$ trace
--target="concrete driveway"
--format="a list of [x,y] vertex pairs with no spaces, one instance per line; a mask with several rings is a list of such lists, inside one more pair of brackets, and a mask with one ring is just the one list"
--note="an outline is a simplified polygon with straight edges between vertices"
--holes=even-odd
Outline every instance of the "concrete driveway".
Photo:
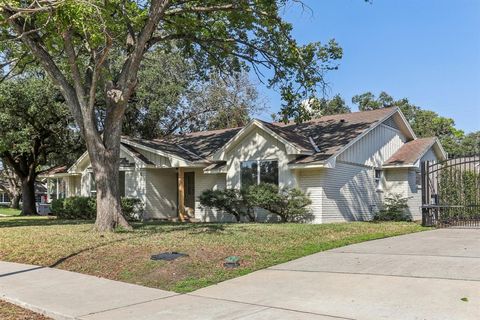
[[194,292],[196,296],[239,302],[303,312],[292,319],[321,319],[325,317],[353,319],[457,319],[480,319],[480,229],[442,229],[357,244],[309,256]]
[[451,320],[480,319],[480,229],[443,229],[378,240],[345,247],[313,255],[234,279],[184,295],[112,281],[55,269],[41,268],[0,262],[0,298],[46,313],[58,319],[83,319],[87,320],[116,319],[148,320],[159,319],[240,319],[245,320],[294,319],[301,320],[320,319],[324,320],[343,319],[446,319]]

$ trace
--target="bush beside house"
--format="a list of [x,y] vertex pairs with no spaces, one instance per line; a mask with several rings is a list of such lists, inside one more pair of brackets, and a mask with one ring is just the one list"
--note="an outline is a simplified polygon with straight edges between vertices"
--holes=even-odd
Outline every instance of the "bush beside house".
[[277,186],[273,184],[260,184],[241,190],[234,189],[218,190],[206,190],[200,196],[200,202],[202,206],[212,208],[235,216],[237,223],[241,221],[242,217],[247,217],[249,221],[255,221],[254,207],[264,209],[279,217],[280,221],[285,222],[294,222],[307,221],[311,218],[312,214],[308,206],[312,203],[308,196],[299,189],[293,188],[287,188],[281,189]]
[[383,205],[381,210],[375,214],[373,219],[376,221],[412,221],[412,216],[407,212],[408,206],[408,197],[404,197],[400,194],[393,194],[385,196]]
[[[96,199],[92,197],[69,197],[69,198],[53,200],[51,206],[52,214],[57,216],[60,219],[69,219],[92,220],[96,218]],[[139,220],[143,217],[143,204],[139,198],[121,198],[122,213],[129,221]]]

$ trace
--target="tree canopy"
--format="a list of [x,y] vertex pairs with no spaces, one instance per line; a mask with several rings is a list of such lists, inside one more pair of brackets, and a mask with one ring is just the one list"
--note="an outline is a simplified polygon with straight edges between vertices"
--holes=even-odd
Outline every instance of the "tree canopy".
[[137,89],[129,103],[124,122],[123,134],[148,139],[157,138],[175,133],[184,133],[194,131],[211,130],[242,126],[249,122],[251,116],[256,114],[263,109],[264,104],[258,93],[256,86],[252,84],[247,73],[243,71],[227,75],[212,70],[207,77],[198,77],[196,65],[177,52],[167,53],[158,50],[146,54],[145,60],[139,71]]
[[[293,119],[300,121],[308,117],[300,106],[302,100],[314,98],[317,92],[325,84],[324,73],[337,67],[336,62],[342,55],[342,50],[333,39],[324,44],[317,42],[301,45],[292,37],[292,25],[283,20],[280,14],[287,4],[296,0],[194,0],[190,1],[176,0],[81,0],[1,0],[0,49],[4,74],[19,72],[31,61],[38,62],[59,88],[85,140],[95,176],[97,191],[97,211],[96,228],[101,231],[110,231],[117,226],[130,227],[121,213],[118,179],[120,140],[125,113],[137,85],[137,76],[146,53],[157,48],[167,51],[177,50],[197,65],[199,75],[206,75],[213,68],[227,74],[252,69],[268,86],[278,88],[284,101],[280,113],[284,120]],[[263,77],[264,68],[271,70],[271,76]],[[123,60],[117,65],[114,58],[121,56]]]
[[445,150],[448,152],[450,157],[466,156],[480,152],[480,147],[479,132],[475,132],[465,136],[463,131],[455,127],[455,122],[453,119],[441,116],[435,112],[427,109],[422,108],[413,104],[406,98],[395,100],[392,96],[385,92],[381,92],[377,98],[372,92],[367,92],[353,97],[352,102],[358,106],[359,110],[363,111],[389,107],[399,107],[402,111],[417,136],[422,137],[428,137],[437,136],[440,140]]
[[53,86],[51,82],[43,79],[41,75],[30,74],[0,83],[0,157],[5,164],[14,171],[21,181],[23,200],[23,214],[35,214],[35,200],[33,194],[35,180],[42,166],[62,164],[78,156],[78,150],[82,148],[78,134],[73,126],[73,121],[59,91]]

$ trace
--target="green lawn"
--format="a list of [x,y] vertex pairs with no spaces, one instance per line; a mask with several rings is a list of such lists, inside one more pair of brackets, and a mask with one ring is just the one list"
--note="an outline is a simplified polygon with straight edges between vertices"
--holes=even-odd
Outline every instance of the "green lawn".
[[[65,221],[42,217],[15,217],[0,219],[0,260],[50,266],[82,273],[179,292],[187,292],[274,265],[317,252],[364,241],[426,230],[416,223],[373,223],[363,222],[316,225],[308,224],[233,224],[208,223],[190,224],[156,223],[138,223],[134,225],[134,231],[99,234],[92,231],[92,223],[83,221]],[[188,254],[188,256],[172,261],[150,261],[150,255],[168,251],[175,251]],[[223,268],[224,258],[232,255],[241,256],[241,267],[233,270]]]
[[0,206],[0,217],[5,216],[16,216],[20,215],[21,211],[19,210],[6,207]]

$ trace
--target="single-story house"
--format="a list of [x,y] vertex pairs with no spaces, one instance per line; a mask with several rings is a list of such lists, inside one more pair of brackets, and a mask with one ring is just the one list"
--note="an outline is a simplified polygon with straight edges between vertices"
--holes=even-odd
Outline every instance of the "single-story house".
[[[35,199],[36,203],[40,203],[44,202],[47,198],[47,188],[41,181],[37,181],[35,184]],[[10,196],[7,190],[8,188],[6,182],[2,181],[0,181],[0,205],[10,205],[11,201]]]
[[[309,194],[315,223],[367,220],[378,210],[385,195],[391,193],[399,193],[409,198],[409,210],[415,219],[421,219],[421,187],[419,175],[421,161],[447,159],[446,153],[436,137],[418,139],[399,108],[387,108],[377,110],[326,116],[299,124],[293,123],[271,123],[255,119],[248,123],[245,127],[192,133],[162,139],[146,140],[122,136],[121,146],[120,187],[123,196],[140,198],[144,202],[146,218],[173,219],[186,213],[202,221],[214,221],[231,219],[231,217],[201,206],[199,202],[199,195],[206,189],[240,188],[263,182],[275,183],[282,187],[297,187]],[[93,196],[96,191],[88,154],[84,153],[66,172],[50,175],[49,178],[63,181],[65,196]]]

